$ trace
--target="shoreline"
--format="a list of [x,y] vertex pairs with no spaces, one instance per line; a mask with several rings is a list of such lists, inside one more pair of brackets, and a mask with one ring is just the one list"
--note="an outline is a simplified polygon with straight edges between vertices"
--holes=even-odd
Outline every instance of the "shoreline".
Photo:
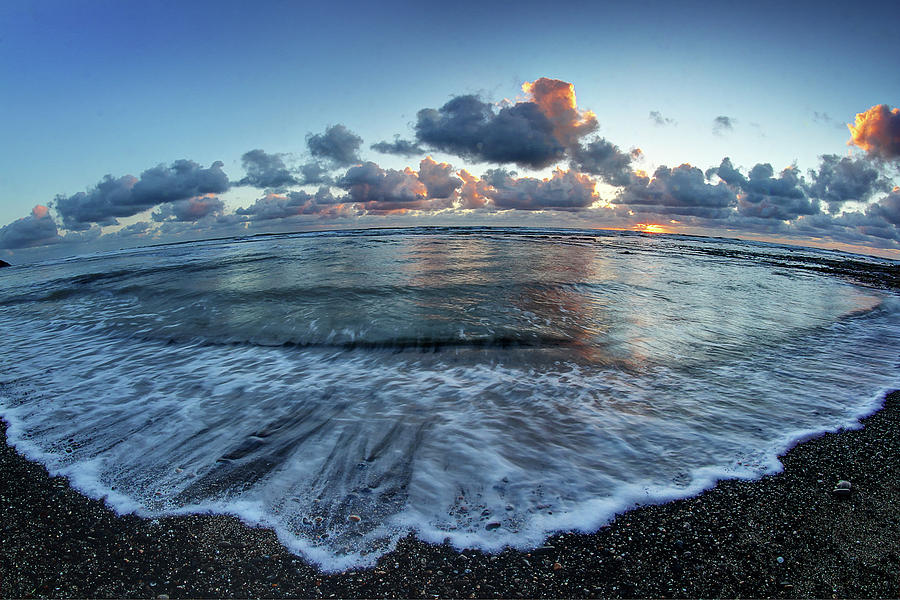
[[[4,597],[329,597],[758,597],[896,597],[900,591],[900,451],[900,391],[887,394],[883,408],[861,421],[865,427],[820,435],[797,444],[781,457],[784,471],[755,480],[724,480],[696,497],[634,508],[593,534],[567,533],[551,536],[542,548],[525,552],[508,549],[494,556],[475,550],[458,551],[446,545],[433,546],[407,536],[373,568],[328,575],[285,549],[271,530],[247,526],[233,516],[195,515],[146,520],[133,515],[118,516],[101,501],[81,496],[61,477],[50,477],[43,466],[25,459],[6,443],[6,423],[0,421],[4,442],[0,448],[0,595]],[[849,497],[838,497],[831,491],[841,478],[854,484]]]

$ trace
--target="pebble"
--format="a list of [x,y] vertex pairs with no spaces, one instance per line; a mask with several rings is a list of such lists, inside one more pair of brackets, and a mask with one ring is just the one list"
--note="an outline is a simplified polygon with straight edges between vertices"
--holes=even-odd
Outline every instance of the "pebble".
[[839,480],[835,486],[833,493],[838,496],[848,496],[851,492],[851,482],[844,480]]
[[776,559],[776,561],[780,564],[784,562],[784,558],[780,556],[779,555]]
[[360,516],[355,514],[352,514],[348,516],[349,520],[355,522],[359,522],[361,521],[361,517]]
[[501,526],[501,522],[494,521],[486,524],[485,529],[489,531],[499,528]]

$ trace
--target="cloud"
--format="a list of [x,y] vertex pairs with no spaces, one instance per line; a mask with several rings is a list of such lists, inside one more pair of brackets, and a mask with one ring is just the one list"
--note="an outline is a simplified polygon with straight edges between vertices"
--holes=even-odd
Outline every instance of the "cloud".
[[439,205],[448,206],[449,202],[437,203],[429,201],[427,187],[419,178],[417,173],[408,167],[404,170],[384,169],[372,162],[367,162],[361,165],[351,167],[342,178],[337,181],[337,186],[348,192],[348,201],[356,203],[364,210],[371,213],[383,213],[399,211],[432,209]]
[[146,221],[142,221],[126,226],[113,233],[105,235],[123,238],[136,238],[147,237],[154,232],[153,231],[151,223]]
[[118,223],[117,218],[132,216],[157,205],[212,193],[221,193],[230,189],[227,175],[221,170],[224,163],[216,161],[208,169],[190,160],[177,160],[169,166],[161,165],[144,171],[139,180],[129,175],[115,179],[108,174],[94,188],[68,197],[58,196],[55,201],[55,206],[63,220],[65,228],[76,231],[88,229],[91,223],[102,225],[114,225]]
[[214,195],[207,195],[163,204],[158,211],[153,213],[152,219],[157,222],[171,221],[188,222],[194,222],[207,217],[222,214],[225,207],[223,201]]
[[426,151],[413,141],[401,139],[399,136],[395,136],[395,140],[391,142],[382,141],[371,145],[370,148],[381,153],[399,155],[409,157],[420,155]]
[[665,117],[658,111],[650,111],[649,115],[649,119],[657,126],[662,126],[675,125],[676,123],[674,119],[669,118]]
[[49,213],[48,206],[38,205],[32,209],[32,213],[0,228],[0,248],[7,249],[18,249],[51,244],[61,240],[56,223]]
[[429,108],[418,111],[415,132],[417,142],[429,148],[474,160],[500,164],[515,164],[525,168],[544,168],[565,159],[568,148],[576,144],[580,138],[596,130],[598,122],[592,112],[577,109],[573,84],[557,80],[542,78],[523,84],[523,90],[530,99],[498,109],[474,95],[456,96],[438,109]]
[[570,166],[590,174],[599,176],[606,182],[612,185],[619,186],[628,185],[631,180],[631,160],[640,156],[640,150],[634,150],[630,153],[624,153],[615,145],[603,138],[597,138],[584,145],[578,144],[572,148]]
[[426,157],[420,162],[418,176],[419,181],[425,185],[427,197],[441,199],[451,197],[457,188],[458,188],[464,183],[454,172],[453,167],[447,163],[438,163],[430,157]]
[[282,194],[271,192],[262,198],[258,199],[250,207],[237,209],[234,213],[251,221],[263,221],[288,218],[303,215],[313,215],[327,213],[330,207],[338,203],[337,199],[329,192],[328,188],[322,187],[314,194],[310,194],[304,191],[293,191],[286,194]]
[[63,220],[63,224],[66,229],[75,231],[88,229],[91,223],[97,223],[101,225],[114,225],[118,222],[116,218],[130,216],[152,207],[154,205],[134,205],[132,197],[132,189],[138,180],[129,174],[115,179],[110,175],[106,175],[95,187],[68,197],[58,195],[55,201],[55,206]]
[[841,157],[834,155],[822,155],[818,171],[808,171],[812,182],[807,188],[810,195],[827,203],[831,212],[838,212],[845,203],[850,201],[867,202],[875,192],[890,190],[890,184],[881,174],[877,165],[865,157]]
[[487,196],[490,191],[490,185],[484,180],[473,175],[463,168],[457,173],[463,183],[459,190],[456,207],[462,209],[477,209],[485,207],[488,200]]
[[300,183],[286,166],[281,154],[269,154],[260,148],[246,152],[242,157],[242,165],[247,174],[237,185],[264,188],[281,189],[287,186],[296,185]]
[[667,215],[692,216],[708,219],[724,219],[733,213],[733,208],[736,204],[736,195],[724,182],[714,185],[707,183],[702,170],[687,164],[671,169],[665,166],[659,167],[651,178],[643,174],[635,174],[630,184],[622,190],[612,202],[635,212],[649,212]]
[[890,108],[886,103],[870,107],[866,112],[856,114],[854,125],[848,124],[852,139],[847,144],[857,146],[873,156],[889,160],[900,159],[900,108]]
[[532,82],[525,82],[522,86],[522,91],[531,96],[531,101],[536,104],[553,125],[554,136],[564,147],[570,147],[578,143],[579,139],[590,133],[596,131],[599,125],[596,116],[593,112],[578,110],[573,84],[559,80],[547,78],[540,78]]
[[868,206],[866,212],[870,216],[882,218],[896,227],[900,227],[900,187],[895,187],[892,192],[877,202]]
[[344,167],[361,162],[358,153],[363,140],[343,125],[339,124],[327,128],[323,134],[311,134],[307,136],[307,145],[310,152],[314,157],[329,160],[337,167]]
[[722,135],[733,130],[736,119],[727,116],[719,115],[713,121],[713,125],[712,130],[715,135]]
[[716,175],[736,193],[738,202],[737,207],[739,215],[761,219],[791,220],[800,215],[811,215],[819,212],[818,202],[810,199],[804,189],[804,181],[795,167],[789,167],[781,171],[778,177],[774,177],[774,169],[769,163],[759,163],[750,170],[749,177],[743,176],[732,164],[730,158],[725,157],[718,168],[709,169],[706,174],[707,178]]
[[534,210],[558,210],[575,211],[585,209],[600,198],[595,191],[595,182],[589,176],[572,171],[555,170],[551,178],[541,180],[527,177],[516,178],[515,173],[501,169],[490,170],[484,175],[484,179],[489,185],[486,194],[496,208],[501,209]]

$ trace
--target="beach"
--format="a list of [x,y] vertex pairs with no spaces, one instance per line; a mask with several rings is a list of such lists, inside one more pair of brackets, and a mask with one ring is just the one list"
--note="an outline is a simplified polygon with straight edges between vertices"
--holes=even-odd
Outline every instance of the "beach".
[[[900,392],[887,395],[884,408],[863,421],[864,428],[825,434],[797,445],[783,456],[784,472],[751,481],[727,480],[694,498],[630,510],[593,534],[566,533],[551,537],[543,547],[528,551],[507,550],[494,555],[425,544],[409,536],[373,568],[327,575],[284,549],[270,530],[249,527],[229,516],[200,515],[147,520],[131,515],[117,516],[99,500],[88,499],[4,443],[0,452],[0,593],[5,597],[432,597],[896,597],[900,587]],[[842,497],[833,491],[839,479],[852,482],[851,494]]]

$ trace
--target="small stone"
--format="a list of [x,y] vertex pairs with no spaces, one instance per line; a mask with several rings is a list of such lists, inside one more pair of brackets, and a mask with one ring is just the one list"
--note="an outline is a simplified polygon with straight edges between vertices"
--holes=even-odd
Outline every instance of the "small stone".
[[852,486],[850,481],[844,480],[839,480],[835,486],[835,489],[845,489],[849,490]]
[[552,567],[554,571],[559,570],[563,567],[562,566],[559,562],[554,562]]
[[169,596],[166,594],[160,594],[156,596],[156,599],[159,600],[169,600]]
[[780,556],[779,555],[776,559],[776,561],[780,564],[784,562],[784,558]]
[[494,530],[500,527],[502,523],[495,521],[493,521],[486,524],[485,529],[489,531]]
[[361,521],[361,517],[360,516],[355,514],[352,514],[348,517],[350,521],[355,522],[359,522]]

